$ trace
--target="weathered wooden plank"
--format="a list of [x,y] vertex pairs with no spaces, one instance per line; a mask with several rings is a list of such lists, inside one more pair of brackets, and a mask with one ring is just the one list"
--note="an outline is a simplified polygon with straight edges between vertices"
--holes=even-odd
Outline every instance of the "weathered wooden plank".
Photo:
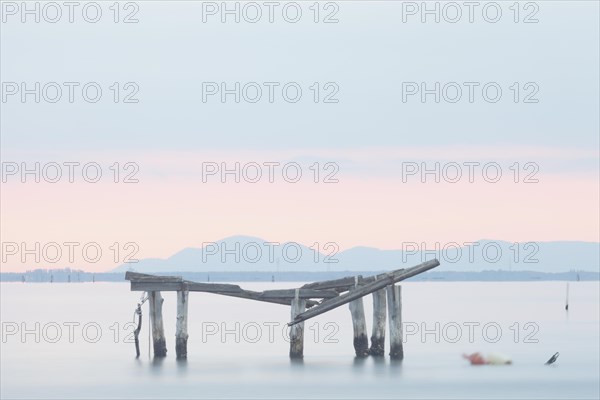
[[131,291],[175,291],[186,290],[196,292],[223,293],[226,292],[238,292],[242,291],[241,287],[237,285],[212,283],[201,283],[189,281],[170,282],[166,282],[146,280],[131,280]]
[[152,333],[154,352],[154,357],[165,357],[167,352],[162,315],[162,311],[163,299],[159,291],[151,291],[149,294],[149,299]]
[[363,296],[392,284],[419,274],[436,267],[439,265],[439,261],[435,259],[418,265],[414,267],[400,271],[402,272],[382,274],[383,276],[373,282],[343,294],[335,298],[323,301],[321,304],[296,316],[294,320],[288,323],[290,326],[321,314],[341,306]]
[[403,351],[402,335],[403,337],[402,326],[401,295],[401,286],[391,285],[386,288],[387,292],[387,296],[389,316],[390,342],[390,359],[402,360],[404,356]]
[[187,359],[187,349],[188,331],[187,327],[188,323],[188,299],[189,291],[177,291],[177,310],[176,333],[176,359]]
[[[299,297],[303,299],[318,298],[329,298],[338,297],[339,293],[333,290],[322,290],[304,289],[300,289],[298,293]],[[295,297],[295,291],[298,289],[282,289],[280,290],[267,290],[261,293],[261,298],[284,298],[291,299]]]
[[371,341],[371,345],[369,353],[373,356],[384,356],[385,352],[385,341],[386,319],[386,289],[381,289],[372,293],[373,301],[373,319]]
[[[290,332],[290,348],[289,357],[295,359],[303,357],[303,341],[304,323],[300,323],[291,327]],[[299,290],[296,290],[296,296],[292,299],[291,304],[291,318],[293,319],[299,314],[305,311],[306,300],[299,297]]]
[[182,290],[182,282],[155,282],[135,281],[131,281],[130,285],[131,287],[131,291],[144,291],[148,292],[153,291],[177,291]]
[[[268,303],[280,304],[288,306],[291,304],[293,295],[288,297],[268,296],[270,295],[263,296],[263,292],[256,292],[249,290],[245,290],[237,285],[222,284],[216,283],[204,283],[187,281],[177,282],[169,282],[165,283],[157,282],[131,281],[131,290],[134,291],[148,292],[155,291],[171,292],[185,290],[192,292],[202,292],[219,294],[225,296],[236,297],[244,299],[260,301]],[[309,300],[305,303],[307,308],[313,307],[320,303]],[[319,299],[322,296],[312,296]],[[323,294],[320,290],[319,293]],[[334,294],[337,296],[337,292]],[[328,293],[330,296],[332,293]]]
[[[311,289],[321,290],[325,290],[329,289],[339,291],[347,291],[355,287],[356,279],[355,275],[333,280],[315,282],[303,285],[302,288]],[[359,286],[361,286],[375,281],[375,276],[365,277],[358,275],[358,282]]]
[[145,281],[168,282],[181,282],[183,277],[177,276],[169,276],[155,275],[139,273],[137,272],[127,271],[125,275],[125,280],[136,281]]
[[201,283],[189,281],[184,281],[185,286],[189,291],[200,292],[217,293],[222,294],[231,292],[235,293],[244,291],[239,285],[228,284],[210,283]]
[[355,277],[351,276],[342,278],[331,280],[315,282],[303,285],[302,288],[311,289],[321,290],[326,289],[345,289],[347,290],[355,285]]

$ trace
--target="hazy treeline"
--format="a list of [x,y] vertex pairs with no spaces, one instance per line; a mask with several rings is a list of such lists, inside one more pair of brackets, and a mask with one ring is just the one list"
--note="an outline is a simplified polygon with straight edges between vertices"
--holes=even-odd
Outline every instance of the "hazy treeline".
[[[431,271],[409,279],[413,281],[534,281],[538,280],[549,281],[580,281],[600,280],[600,274],[596,272],[582,271],[571,271],[559,273],[550,273],[526,271],[489,270],[478,272],[444,271]],[[166,273],[162,275],[176,275],[188,280],[199,282],[267,282],[272,281],[303,282],[335,279],[347,276],[361,275],[367,276],[388,271],[361,271],[309,272],[265,272],[261,271],[253,272],[216,272],[194,272]],[[69,282],[73,283],[84,282],[125,282],[123,272],[96,273],[67,268],[64,269],[42,269],[30,270],[23,273],[14,273],[10,272],[0,273],[0,282]]]

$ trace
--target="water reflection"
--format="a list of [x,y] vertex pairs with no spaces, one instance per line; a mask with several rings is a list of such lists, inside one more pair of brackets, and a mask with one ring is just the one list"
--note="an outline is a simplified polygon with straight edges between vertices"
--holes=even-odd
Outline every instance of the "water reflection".
[[176,359],[177,369],[177,373],[179,376],[183,376],[187,375],[188,369],[188,363],[187,358],[183,359]]
[[165,358],[166,357],[153,357],[151,364],[151,365],[153,369],[157,369],[161,368],[164,362]]
[[366,363],[368,358],[366,357],[354,357],[353,362],[353,366],[355,369],[358,368],[363,368]]
[[290,358],[290,365],[294,368],[303,368],[304,364],[304,359],[302,358]]
[[403,360],[401,359],[390,358],[389,367],[390,375],[399,376],[402,374],[402,370]]
[[386,373],[388,368],[386,361],[386,358],[382,356],[372,356],[371,358],[373,361],[374,370],[376,375],[382,375]]

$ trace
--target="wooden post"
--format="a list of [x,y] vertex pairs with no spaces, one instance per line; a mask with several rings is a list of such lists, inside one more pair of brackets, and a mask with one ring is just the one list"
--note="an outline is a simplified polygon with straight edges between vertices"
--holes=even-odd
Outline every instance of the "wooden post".
[[150,291],[149,296],[150,314],[151,320],[154,355],[156,357],[165,357],[167,352],[166,345],[162,315],[162,307],[164,300],[161,295],[160,291]]
[[397,286],[393,284],[387,287],[387,297],[389,317],[390,339],[390,359],[402,360],[404,356],[403,352],[402,333],[401,297],[401,286]]
[[[289,355],[291,359],[299,358],[303,358],[303,340],[304,322],[293,325],[290,330],[290,351]],[[291,316],[292,320],[299,314],[305,311],[306,305],[306,299],[300,298],[299,293],[299,289],[296,289],[295,296],[291,302]]]
[[[363,301],[362,297],[349,302],[349,308],[351,313],[352,319],[354,339],[353,341],[355,352],[357,357],[366,357],[369,353],[367,332]],[[356,277],[355,288],[358,288],[358,277]]]
[[373,320],[371,342],[371,346],[369,353],[374,356],[384,356],[385,352],[385,341],[386,319],[386,292],[384,288],[372,293],[373,299]]
[[176,359],[187,359],[187,348],[188,332],[187,328],[188,314],[188,299],[189,293],[187,290],[177,291],[177,311],[176,334]]

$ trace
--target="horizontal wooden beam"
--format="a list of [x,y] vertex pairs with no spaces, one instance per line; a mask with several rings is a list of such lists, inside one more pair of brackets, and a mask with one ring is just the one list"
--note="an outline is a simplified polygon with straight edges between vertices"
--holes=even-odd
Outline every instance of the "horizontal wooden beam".
[[203,292],[223,294],[228,293],[236,293],[245,291],[239,286],[231,284],[209,283],[201,283],[189,281],[184,281],[183,284],[184,289],[193,292]]
[[183,281],[182,276],[167,276],[146,274],[129,271],[127,271],[125,275],[125,280],[134,281],[142,281],[165,282],[179,282]]
[[[267,296],[263,296],[263,292],[256,292],[243,289],[237,285],[210,283],[201,283],[189,281],[173,282],[161,282],[144,280],[131,280],[131,291],[179,291],[202,292],[211,293],[240,298],[265,302],[284,305],[291,305],[292,296],[288,297]],[[306,307],[312,307],[318,304],[318,302],[309,300]],[[323,290],[317,292],[323,294]],[[321,296],[315,296],[316,299]]]
[[[303,289],[298,289],[298,296],[300,299],[321,298],[332,298],[336,297],[340,294],[333,290],[325,290]],[[281,290],[269,290],[262,292],[261,297],[264,298],[282,298],[291,299],[295,297],[296,289],[283,289]]]
[[399,272],[392,272],[384,274],[378,276],[378,279],[373,282],[357,288],[339,296],[325,301],[313,308],[297,315],[294,320],[288,323],[289,326],[299,323],[336,308],[390,285],[421,273],[436,267],[439,265],[439,261],[434,259],[410,268],[402,270]]
[[146,292],[155,291],[178,291],[182,290],[182,282],[160,282],[138,281],[130,281],[131,291],[148,291]]
[[165,281],[154,281],[145,279],[143,280],[131,280],[131,291],[178,291],[185,290],[193,292],[226,293],[224,292],[238,292],[242,291],[241,287],[237,285],[213,283],[201,283],[189,281],[181,281],[177,282]]

